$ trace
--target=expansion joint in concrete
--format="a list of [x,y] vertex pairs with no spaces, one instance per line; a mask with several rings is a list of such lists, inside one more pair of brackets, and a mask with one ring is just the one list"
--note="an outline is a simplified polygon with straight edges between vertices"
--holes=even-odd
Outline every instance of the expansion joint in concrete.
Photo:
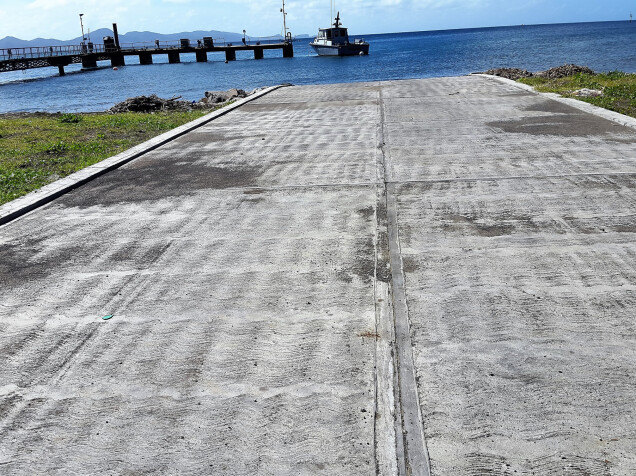
[[379,146],[377,174],[382,174],[377,209],[383,211],[384,223],[378,222],[378,226],[385,225],[386,237],[387,257],[390,273],[388,289],[390,293],[390,319],[392,323],[392,343],[391,348],[393,376],[392,382],[386,381],[385,384],[393,388],[394,402],[395,443],[397,463],[397,475],[430,476],[430,462],[425,439],[415,373],[405,288],[405,282],[399,241],[397,213],[396,185],[388,180],[387,164],[385,151],[387,135],[382,91],[380,88],[379,97],[380,123],[378,134]]

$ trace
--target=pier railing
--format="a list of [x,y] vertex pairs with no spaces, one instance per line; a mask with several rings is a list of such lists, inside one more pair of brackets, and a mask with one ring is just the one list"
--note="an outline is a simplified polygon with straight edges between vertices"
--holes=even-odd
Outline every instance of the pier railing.
[[96,53],[104,53],[104,45],[92,44],[90,45],[73,45],[57,46],[35,47],[11,48],[0,49],[0,61],[20,59],[37,59],[47,57],[69,56]]
[[285,41],[280,36],[262,37],[250,37],[246,36],[228,43],[224,38],[205,37],[201,39],[158,40],[147,42],[124,43],[119,45],[111,38],[103,44],[96,44],[89,42],[76,45],[50,46],[11,48],[0,49],[0,72],[5,72],[44,67],[58,67],[60,75],[64,75],[64,68],[72,64],[81,64],[84,69],[97,68],[99,61],[110,61],[113,68],[125,65],[125,57],[138,55],[140,64],[144,65],[153,64],[153,56],[167,54],[169,63],[179,63],[181,54],[195,54],[197,62],[208,62],[208,53],[225,52],[226,62],[237,60],[237,52],[252,51],[255,59],[263,59],[265,50],[281,49],[285,59],[293,57],[293,40],[290,35]]
[[[109,52],[103,44],[98,44],[89,43],[82,45],[45,46],[37,47],[5,48],[0,50],[0,61],[23,59],[36,59],[49,57],[70,56],[105,53]],[[159,40],[151,42],[122,43],[119,49],[123,51],[138,50],[166,50],[181,49],[185,46],[181,40],[174,40],[162,41]],[[280,36],[258,37],[253,37],[245,36],[245,44],[250,46],[257,45],[275,44],[284,41]],[[243,44],[241,39],[228,42],[223,38],[213,38],[213,45],[222,47]],[[203,39],[190,39],[187,47],[191,48],[204,47]]]

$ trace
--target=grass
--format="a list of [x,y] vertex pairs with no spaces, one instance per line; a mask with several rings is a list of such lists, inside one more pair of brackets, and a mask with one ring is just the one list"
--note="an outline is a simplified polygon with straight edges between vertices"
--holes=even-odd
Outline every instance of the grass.
[[155,136],[198,118],[210,112],[208,111],[137,113],[108,114],[102,113],[72,114],[9,114],[0,116],[0,205],[26,194],[56,180],[130,148]]
[[[584,101],[600,107],[636,118],[636,75],[617,71],[594,75],[586,74],[580,74],[558,79],[549,79],[538,77],[523,78],[517,81],[532,86],[538,91],[557,93],[565,97],[569,97]],[[573,95],[574,91],[584,88],[602,90],[604,96],[596,97],[578,97]]]

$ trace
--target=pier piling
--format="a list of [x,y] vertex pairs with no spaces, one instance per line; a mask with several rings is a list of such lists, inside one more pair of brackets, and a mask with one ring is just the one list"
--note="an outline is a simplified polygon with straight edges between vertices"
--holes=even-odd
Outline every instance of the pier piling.
[[85,68],[96,68],[97,66],[97,59],[95,55],[87,55],[82,57],[82,67]]
[[169,51],[168,54],[168,59],[170,64],[175,64],[180,63],[180,55],[178,51]]
[[207,62],[208,58],[207,57],[207,52],[204,50],[198,50],[195,52],[196,56],[196,61],[199,62]]
[[227,49],[225,50],[226,56],[226,61],[235,61],[236,59],[236,51],[233,49]]
[[148,65],[153,64],[153,60],[152,55],[150,52],[144,52],[139,54],[139,60],[141,65]]
[[254,49],[254,59],[263,59],[264,55],[264,53],[263,48],[258,48],[258,47]]
[[113,67],[124,66],[125,64],[124,55],[120,53],[115,53],[111,54],[111,66]]

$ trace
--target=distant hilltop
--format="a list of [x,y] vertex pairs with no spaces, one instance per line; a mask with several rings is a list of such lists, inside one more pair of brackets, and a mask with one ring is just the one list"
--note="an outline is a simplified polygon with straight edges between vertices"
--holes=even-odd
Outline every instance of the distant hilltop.
[[[208,31],[201,31],[183,32],[167,34],[145,31],[141,32],[137,31],[133,31],[123,34],[119,33],[119,39],[121,44],[132,43],[154,43],[155,40],[166,41],[172,41],[187,38],[192,40],[201,39],[204,37],[211,37],[215,39],[223,39],[227,42],[240,42],[243,36],[241,33],[228,32],[213,30]],[[65,40],[38,38],[31,40],[24,40],[14,37],[8,36],[0,40],[0,48],[15,48],[49,46],[78,45],[82,40],[80,36],[69,40]],[[113,31],[109,29],[105,28],[90,32],[91,41],[97,44],[102,44],[104,36],[113,36]],[[282,39],[282,35],[275,35],[266,38],[277,39]],[[247,37],[256,38],[264,38],[250,35],[248,33]],[[308,35],[298,35],[299,38],[308,37]]]

